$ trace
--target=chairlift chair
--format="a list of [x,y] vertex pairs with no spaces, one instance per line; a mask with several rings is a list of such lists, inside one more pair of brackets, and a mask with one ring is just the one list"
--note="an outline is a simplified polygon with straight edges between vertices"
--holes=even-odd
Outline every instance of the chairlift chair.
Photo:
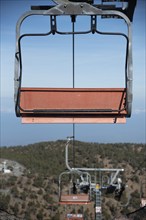
[[[131,198],[130,195],[128,187],[126,184],[124,184],[121,178],[117,176],[114,181],[109,181],[109,184],[110,185],[106,186],[106,194],[113,194],[116,201],[117,200],[119,204],[119,206],[123,207],[127,207],[129,204]],[[125,194],[127,199],[123,202],[122,201],[122,197],[124,197],[123,194]]]
[[67,214],[66,216],[66,220],[84,220],[84,218],[83,214]]
[[[73,174],[76,174],[79,178],[81,172],[78,171],[79,170],[75,170],[73,171],[67,171],[60,174],[59,179],[59,203],[62,204],[87,204],[91,202],[91,191],[90,187],[89,187],[89,191],[87,192],[83,192],[77,184],[78,183],[74,180],[72,183],[72,187],[70,189],[70,186],[67,192],[64,192],[63,189],[63,176],[68,176],[68,177]],[[91,179],[90,175],[86,172],[82,172],[83,173],[87,175],[88,175],[89,179],[89,185],[90,186],[90,183]]]
[[[60,4],[47,6],[32,6],[32,10],[21,16],[17,23],[16,30],[16,42],[15,65],[15,93],[14,97],[15,101],[15,110],[17,117],[22,117],[22,123],[126,123],[126,118],[131,116],[132,102],[132,39],[131,26],[136,0],[128,1],[128,6],[126,9],[118,8],[114,5],[108,5],[102,4],[111,1],[103,0],[101,4],[96,5],[93,1],[88,0],[82,1],[64,1],[62,0]],[[110,35],[123,36],[126,40],[125,76],[125,88],[48,88],[34,88],[22,87],[23,64],[22,60],[21,43],[22,39],[26,37],[34,37],[42,36],[46,37],[50,35],[60,34],[64,35],[69,34],[74,36],[78,34],[88,34],[88,33],[104,35]],[[50,16],[50,30],[46,33],[31,34],[29,33],[21,34],[21,26],[26,18],[38,15]],[[91,20],[91,26],[89,31],[80,31],[62,32],[57,29],[57,18],[61,16],[69,16],[74,26],[77,16],[88,16]],[[128,30],[127,34],[114,32],[102,32],[97,29],[97,16],[107,18],[120,18],[124,20]],[[117,4],[115,0],[113,4]]]

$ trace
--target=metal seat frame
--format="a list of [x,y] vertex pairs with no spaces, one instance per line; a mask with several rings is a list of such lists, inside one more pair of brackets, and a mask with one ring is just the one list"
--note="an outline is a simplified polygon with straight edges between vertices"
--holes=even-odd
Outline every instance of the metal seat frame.
[[[133,77],[132,62],[132,44],[131,21],[125,14],[120,11],[112,10],[105,10],[89,4],[85,2],[80,3],[70,2],[69,3],[52,6],[46,10],[32,10],[21,16],[17,23],[16,30],[16,42],[15,65],[15,92],[14,96],[15,102],[15,111],[17,116],[22,118],[22,123],[126,123],[126,117],[131,117],[132,101],[132,81]],[[21,42],[23,38],[31,36],[47,36],[53,34],[69,35],[84,34],[90,34],[88,33],[107,35],[115,35],[124,37],[126,40],[125,76],[125,88],[107,88],[105,89],[101,88],[89,89],[85,88],[81,89],[73,88],[64,89],[54,88],[54,91],[50,88],[22,88],[21,84],[22,78],[22,65]],[[57,30],[57,23],[56,18],[59,16],[71,16],[73,23],[77,16],[90,16],[91,20],[91,28],[87,31],[81,31],[61,32]],[[26,18],[34,15],[38,15],[50,16],[50,23],[51,21],[50,29],[47,33],[31,34],[20,34],[21,30],[21,25]],[[123,19],[127,25],[127,36],[125,33],[109,32],[102,32],[97,29],[97,16],[110,17],[114,16]],[[63,105],[60,105],[58,101],[61,97]],[[81,98],[77,101],[77,91]],[[109,105],[105,105],[107,104],[105,100],[109,100]],[[57,101],[54,104],[52,101],[53,99]],[[72,98],[67,99],[67,95]],[[82,106],[78,106],[80,102]],[[87,101],[85,103],[85,96]],[[92,96],[94,91],[94,97]]]
[[80,170],[75,169],[74,170],[66,171],[61,173],[59,177],[59,203],[62,204],[69,204],[73,205],[74,203],[74,205],[83,204],[87,204],[91,202],[91,188],[89,189],[89,193],[87,194],[64,194],[62,191],[62,177],[66,175],[70,176],[71,175],[78,174],[76,175],[84,174],[88,175],[89,179],[89,184],[91,184],[91,177],[88,173],[83,171],[83,172],[78,171]]

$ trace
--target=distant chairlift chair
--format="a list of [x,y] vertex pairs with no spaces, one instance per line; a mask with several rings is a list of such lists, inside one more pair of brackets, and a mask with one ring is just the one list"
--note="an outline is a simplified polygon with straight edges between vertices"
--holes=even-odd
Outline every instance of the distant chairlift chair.
[[72,186],[71,188],[69,187],[67,191],[68,192],[64,192],[63,187],[62,189],[63,185],[65,188],[63,181],[63,176],[78,175],[80,179],[80,172],[76,170],[73,171],[67,171],[60,174],[59,179],[59,200],[60,204],[86,204],[90,203],[91,199],[91,187],[90,189],[91,181],[91,176],[86,172],[82,172],[82,174],[85,174],[88,178],[88,184],[84,182],[83,184],[78,184],[78,182],[74,180],[75,181],[71,182]]
[[[21,16],[17,23],[16,30],[16,42],[15,65],[15,109],[17,117],[21,117],[23,123],[126,123],[126,117],[131,117],[132,101],[132,44],[131,23],[133,15],[134,7],[130,10],[124,10],[108,5],[94,5],[92,1],[65,1],[67,2],[56,5],[46,6],[34,6],[31,11],[27,12]],[[21,41],[23,38],[31,36],[42,36],[47,37],[48,35],[63,34],[68,34],[72,35],[81,34],[87,34],[90,33],[104,35],[115,35],[123,36],[126,40],[126,44],[125,75],[125,88],[27,88],[21,86],[22,76],[22,66]],[[49,16],[51,23],[49,33],[31,34],[20,34],[21,25],[26,18],[35,15],[40,15]],[[91,20],[91,27],[89,31],[72,31],[68,33],[57,30],[57,16],[69,16],[72,18],[72,22],[75,23],[77,16],[88,16]],[[127,25],[128,30],[127,34],[121,33],[101,32],[97,30],[97,16],[104,17],[114,17],[123,19]],[[132,3],[135,7],[136,1],[132,2],[128,1],[130,6]],[[108,2],[104,0],[101,3]]]

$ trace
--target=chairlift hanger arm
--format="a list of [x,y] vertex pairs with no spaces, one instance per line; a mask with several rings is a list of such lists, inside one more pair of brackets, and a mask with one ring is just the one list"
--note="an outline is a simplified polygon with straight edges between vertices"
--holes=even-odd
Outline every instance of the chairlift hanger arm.
[[72,168],[69,166],[68,159],[68,149],[71,141],[74,137],[72,135],[71,137],[67,137],[67,141],[65,147],[66,147],[65,150],[65,157],[66,167],[68,168],[69,172],[76,170],[82,172],[87,172],[92,171],[90,172],[94,171],[105,172],[111,171],[109,172],[115,172],[113,177],[111,179],[111,184],[115,181],[116,177],[120,174],[119,173],[124,171],[124,169],[120,168],[117,169],[113,168]]
[[[96,4],[95,5],[94,0],[52,0],[57,4],[67,4],[71,2],[74,3],[87,3],[93,5],[98,8],[104,10],[108,10],[108,9],[112,10],[116,10],[121,12],[125,14],[130,20],[131,21],[133,21],[133,17],[135,8],[137,3],[137,0],[106,0],[101,0],[101,4]],[[46,6],[31,6],[31,9],[34,10],[47,10],[55,6],[52,5]],[[123,8],[124,7],[116,7],[116,3],[120,3],[119,2],[123,3],[127,3],[127,7]],[[104,4],[110,2],[115,3],[110,5],[109,4]]]

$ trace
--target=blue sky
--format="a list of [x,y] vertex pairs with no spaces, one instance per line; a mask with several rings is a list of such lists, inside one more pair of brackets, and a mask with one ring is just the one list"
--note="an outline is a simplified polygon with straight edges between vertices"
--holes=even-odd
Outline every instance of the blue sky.
[[[1,0],[1,91],[1,146],[23,145],[40,141],[63,139],[72,134],[73,125],[59,124],[55,124],[27,125],[21,124],[21,120],[15,116],[13,95],[14,97],[14,65],[15,43],[15,28],[17,20],[24,12],[29,11],[31,5],[47,5],[48,1],[40,0]],[[146,4],[145,0],[138,0],[133,22],[133,67],[134,71],[133,90],[133,103],[132,116],[128,119],[126,124],[117,124],[113,125],[107,124],[80,124],[75,125],[75,138],[82,141],[101,142],[127,142],[146,143],[146,123],[145,125],[146,105],[145,97],[146,89],[146,78],[145,80],[146,70],[145,62],[146,56]],[[123,86],[124,82],[123,62],[124,58],[125,41],[121,38],[102,37],[98,37],[98,44],[96,35],[76,37],[75,42],[75,87],[118,87]],[[56,35],[45,39],[40,38],[39,41],[33,38],[23,40],[22,45],[24,68],[23,80],[22,84],[25,86],[47,86],[72,87],[72,62],[71,37],[58,36]],[[46,31],[49,26],[48,21],[44,17],[39,20],[35,19],[31,21],[25,22],[22,31]],[[99,20],[99,26],[102,31],[102,24],[105,30],[125,30],[122,21],[114,19]],[[60,29],[68,30],[72,29],[67,18],[58,19]],[[79,18],[76,25],[77,30],[79,25],[84,29],[88,28],[90,21]],[[46,47],[47,44],[50,50]]]

